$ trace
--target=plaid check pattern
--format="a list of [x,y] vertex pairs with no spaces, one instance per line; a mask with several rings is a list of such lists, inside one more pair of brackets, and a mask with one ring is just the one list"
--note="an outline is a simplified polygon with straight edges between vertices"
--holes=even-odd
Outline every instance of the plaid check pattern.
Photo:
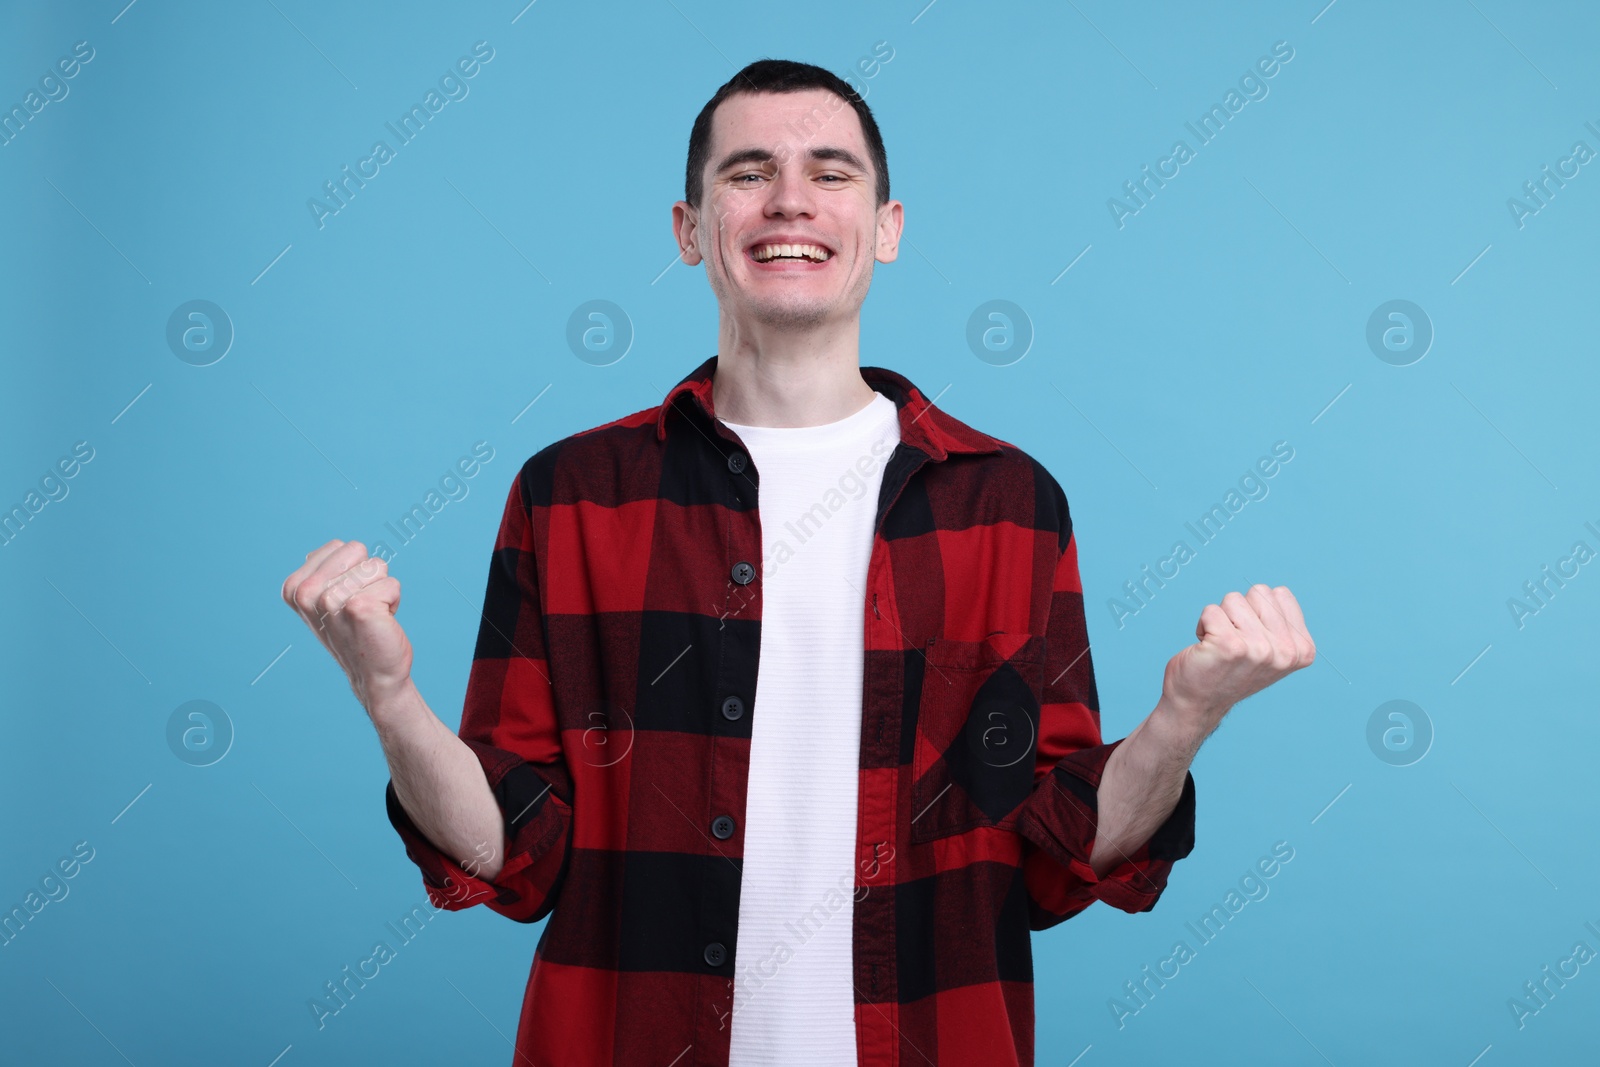
[[[516,1064],[726,1066],[735,978],[760,980],[735,960],[745,802],[762,618],[760,475],[735,433],[714,417],[711,357],[677,383],[658,405],[554,442],[527,460],[510,488],[494,548],[459,733],[479,758],[504,817],[504,867],[489,881],[430,844],[387,788],[387,811],[435,906],[455,910],[480,904],[521,923],[549,918],[537,942],[516,1038]],[[1090,867],[1100,776],[1117,743],[1103,743],[1073,531],[1064,491],[1032,456],[945,413],[899,373],[863,366],[862,378],[897,404],[902,440],[885,465],[862,609],[864,668],[861,737],[837,739],[859,749],[857,861],[851,911],[859,1063],[1032,1065],[1035,1035],[1030,931],[1052,927],[1100,900],[1129,913],[1152,909],[1174,864],[1194,847],[1194,782],[1187,776],[1178,806],[1150,840],[1101,878]],[[819,901],[818,922],[843,901]]]

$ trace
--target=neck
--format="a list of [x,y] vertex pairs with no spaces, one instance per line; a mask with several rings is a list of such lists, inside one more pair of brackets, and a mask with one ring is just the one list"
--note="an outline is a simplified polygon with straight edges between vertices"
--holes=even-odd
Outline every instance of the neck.
[[829,322],[803,332],[734,322],[724,315],[721,325],[712,396],[716,417],[738,424],[775,427],[805,427],[835,422],[863,409],[873,398],[874,391],[859,373],[859,318],[839,323]]

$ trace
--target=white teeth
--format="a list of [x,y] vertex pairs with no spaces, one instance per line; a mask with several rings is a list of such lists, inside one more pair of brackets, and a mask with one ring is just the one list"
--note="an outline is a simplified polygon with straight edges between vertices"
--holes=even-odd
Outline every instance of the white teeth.
[[832,254],[820,246],[809,244],[769,244],[755,247],[752,251],[752,255],[757,261],[765,262],[778,257],[801,258],[816,262],[826,261]]

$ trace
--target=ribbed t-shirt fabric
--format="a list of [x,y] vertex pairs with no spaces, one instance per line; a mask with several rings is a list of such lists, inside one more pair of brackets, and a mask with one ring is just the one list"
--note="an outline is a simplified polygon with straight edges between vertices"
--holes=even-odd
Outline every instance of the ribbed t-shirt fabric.
[[852,1067],[857,1063],[852,955],[853,898],[867,572],[883,470],[899,439],[898,408],[888,396],[877,392],[869,403],[843,419],[813,427],[764,427],[724,422],[741,438],[758,473],[758,507],[763,539],[761,636],[754,702],[730,1042],[732,1067]]

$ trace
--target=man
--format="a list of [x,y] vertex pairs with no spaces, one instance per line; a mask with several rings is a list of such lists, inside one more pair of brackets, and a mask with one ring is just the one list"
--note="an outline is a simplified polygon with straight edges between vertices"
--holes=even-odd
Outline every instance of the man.
[[721,308],[717,350],[655,406],[553,443],[529,459],[510,488],[496,542],[459,736],[432,714],[410,680],[411,650],[395,618],[400,584],[357,542],[328,541],[285,581],[283,593],[340,662],[376,728],[391,770],[387,810],[437,907],[481,904],[523,923],[550,917],[536,948],[516,1041],[519,1064],[1032,1064],[1034,1023],[1029,932],[1069,919],[1097,899],[1129,912],[1149,910],[1194,839],[1193,755],[1231,705],[1312,661],[1314,648],[1290,591],[1258,584],[1202,610],[1195,643],[1167,664],[1159,704],[1125,740],[1102,744],[1071,519],[1059,484],[1025,452],[946,415],[900,374],[858,363],[859,312],[876,263],[895,260],[904,207],[890,198],[884,144],[869,110],[842,80],[816,67],[768,59],[747,66],[706,104],[691,134],[685,198],[672,208],[683,262],[703,265]]

